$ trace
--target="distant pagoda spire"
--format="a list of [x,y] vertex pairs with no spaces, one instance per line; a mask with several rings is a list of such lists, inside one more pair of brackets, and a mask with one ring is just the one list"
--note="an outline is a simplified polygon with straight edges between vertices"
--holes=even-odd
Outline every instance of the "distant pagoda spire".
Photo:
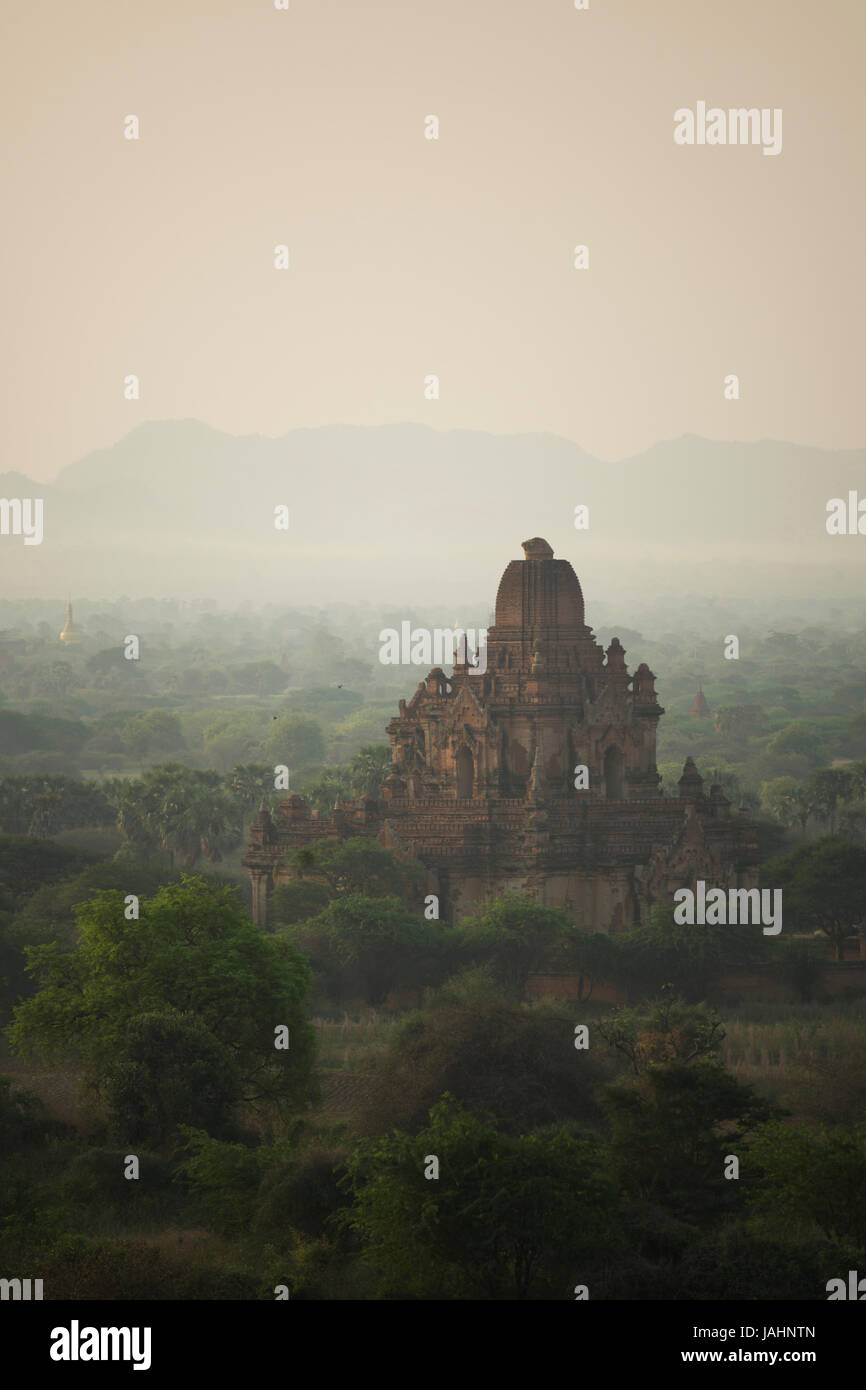
[[66,623],[59,635],[59,640],[67,645],[75,644],[81,641],[81,633],[73,621],[71,601],[68,601],[66,607]]
[[702,691],[702,683],[699,683],[698,691],[696,695],[690,711],[690,715],[696,717],[709,717],[711,713],[710,707]]

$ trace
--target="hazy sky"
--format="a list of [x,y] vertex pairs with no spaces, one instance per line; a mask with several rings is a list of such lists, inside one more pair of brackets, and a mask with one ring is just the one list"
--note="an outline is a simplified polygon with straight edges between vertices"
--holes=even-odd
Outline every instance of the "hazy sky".
[[[832,447],[862,445],[866,319],[863,302],[865,0],[592,0],[584,13],[569,0],[291,0],[287,14],[267,0],[33,0],[6,5],[2,20],[4,147],[2,468],[50,480],[63,465],[148,419],[195,417],[229,432],[277,435],[297,426],[413,420],[444,428],[557,432],[608,459],[687,432],[728,439],[777,438]],[[673,111],[697,104],[783,109],[783,150],[776,158],[755,147],[677,147]],[[123,400],[123,376],[140,375],[142,400]],[[725,374],[740,375],[741,400],[723,400]],[[274,244],[289,244],[291,270],[273,269]],[[425,374],[440,375],[441,399],[423,399]],[[590,270],[572,268],[575,244],[590,246]],[[140,117],[140,141],[122,138],[126,115]],[[424,139],[424,119],[439,117],[440,140]]]

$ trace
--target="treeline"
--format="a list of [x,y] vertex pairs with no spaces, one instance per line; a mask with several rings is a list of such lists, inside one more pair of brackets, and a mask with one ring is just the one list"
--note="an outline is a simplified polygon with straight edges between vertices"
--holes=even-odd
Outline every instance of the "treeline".
[[[843,799],[858,804],[851,809],[850,828],[858,833],[862,830],[866,744],[866,713],[847,718],[823,713],[806,720],[788,721],[770,717],[757,705],[716,709],[712,719],[664,716],[659,729],[658,765],[666,795],[677,795],[677,783],[685,756],[692,755],[705,782],[719,784],[736,805],[742,801],[754,812],[763,812],[784,826],[804,828],[812,820],[827,827],[834,809],[831,773],[844,772],[850,775],[850,783],[839,783],[845,797],[835,796],[835,803]],[[828,787],[832,805],[827,804]]]
[[95,718],[61,718],[45,713],[0,709],[0,769],[8,774],[103,772],[128,774],[168,758],[196,769],[226,772],[235,764],[256,761],[288,765],[294,778],[315,776],[316,772],[347,763],[367,742],[382,740],[384,727],[393,712],[393,703],[365,706],[361,697],[339,689],[292,693],[281,700],[247,705],[188,704],[183,710],[156,708],[134,711],[114,708]]
[[671,905],[658,905],[642,923],[617,936],[587,932],[567,913],[516,895],[503,895],[454,927],[423,916],[427,900],[422,866],[400,860],[375,842],[358,837],[288,853],[287,862],[295,878],[274,888],[269,908],[271,927],[296,945],[311,962],[318,1000],[325,1005],[349,998],[380,1005],[393,990],[419,990],[440,984],[447,976],[467,967],[489,966],[504,996],[524,998],[530,974],[547,973],[576,975],[581,998],[591,999],[597,983],[619,984],[627,993],[647,994],[671,983],[688,1000],[706,999],[728,973],[767,966],[789,982],[804,1000],[811,998],[829,953],[841,960],[846,943],[866,927],[866,849],[837,836],[827,836],[769,861],[762,867],[762,885],[783,891],[783,933],[769,938],[758,924],[678,925]]
[[[15,1055],[78,1071],[82,1081],[78,1127],[58,1123],[31,1094],[0,1085],[0,1193],[6,1213],[0,1244],[5,1266],[39,1268],[49,1298],[272,1298],[278,1285],[306,1299],[575,1299],[816,1299],[826,1299],[826,1283],[866,1261],[862,1190],[866,1174],[866,1142],[856,1125],[803,1126],[723,1065],[724,1021],[702,1001],[721,971],[792,947],[753,928],[675,927],[669,912],[616,939],[585,933],[564,913],[511,894],[454,928],[426,917],[422,871],[371,841],[352,839],[293,853],[294,879],[274,891],[274,931],[255,929],[234,888],[209,876],[163,875],[146,856],[91,862],[44,839],[0,841],[1,959],[13,1014],[6,1035]],[[348,1122],[319,1107],[326,1074],[317,1064],[312,1012],[380,1002],[401,987],[418,990],[418,1006],[392,1015],[376,1058],[345,1078],[354,1095]],[[822,930],[814,911],[839,882],[836,915],[844,922],[866,891],[866,851],[830,836],[772,866],[807,930]],[[569,1003],[524,999],[529,974],[553,969],[581,974],[583,998]],[[593,1001],[595,983],[620,973],[630,981],[631,1005],[613,1010]],[[133,1156],[139,1176],[125,1179]]]
[[814,821],[832,834],[838,829],[849,838],[861,839],[866,831],[866,761],[858,761],[846,766],[821,768],[811,772],[804,783],[787,776],[762,784],[761,802],[779,822],[789,827],[796,827],[804,837],[809,823]]
[[[828,1281],[862,1265],[866,1249],[862,1188],[866,1175],[866,1142],[855,1126],[797,1128],[718,1060],[724,1027],[712,1012],[672,996],[585,1022],[561,1005],[519,1005],[501,1000],[485,972],[458,977],[394,1030],[379,1074],[380,1088],[356,1135],[298,1110],[279,1136],[231,1126],[224,1117],[250,1058],[216,1039],[189,1009],[137,1015],[102,1061],[107,1122],[84,1140],[55,1123],[31,1095],[0,1093],[0,1184],[10,1201],[2,1239],[4,1259],[17,1269],[37,1257],[49,1298],[271,1298],[281,1286],[295,1299],[673,1299],[824,1300]],[[89,1058],[98,1059],[105,1041],[91,1023],[92,1038],[78,1033]],[[198,1242],[184,1251],[178,1236],[198,1231]],[[136,1181],[123,1181],[132,1155],[139,1165]],[[233,1013],[222,1038],[243,1027]],[[252,1050],[269,1046],[265,1028]],[[19,1026],[36,1027],[36,1009]],[[193,990],[191,1007],[206,1007]],[[204,1097],[192,1081],[209,1083]]]
[[[191,768],[181,762],[166,762],[150,768],[141,777],[82,780],[62,774],[0,775],[0,834],[48,837],[85,828],[117,827],[126,842],[144,852],[164,851],[191,868],[201,860],[215,863],[244,843],[250,818],[263,800],[273,809],[289,792],[274,790],[274,764],[262,763],[238,764],[225,774]],[[375,794],[391,763],[388,747],[363,747],[345,767],[327,770],[301,786],[312,807],[328,813],[337,798]]]

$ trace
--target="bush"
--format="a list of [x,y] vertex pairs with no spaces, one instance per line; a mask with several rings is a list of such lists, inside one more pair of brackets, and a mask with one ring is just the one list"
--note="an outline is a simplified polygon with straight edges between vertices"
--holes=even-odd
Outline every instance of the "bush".
[[249,1229],[255,1213],[260,1183],[265,1173],[275,1167],[286,1168],[290,1160],[290,1150],[287,1144],[270,1147],[251,1148],[239,1143],[220,1142],[201,1131],[185,1129],[186,1150],[190,1156],[181,1166],[181,1176],[195,1197],[199,1219],[210,1229],[227,1237],[238,1236]]
[[827,956],[823,943],[814,939],[790,938],[784,942],[779,967],[780,972],[795,988],[801,1002],[809,1003],[813,1000],[827,963]]
[[273,926],[290,925],[310,919],[323,911],[331,899],[331,893],[326,885],[313,880],[304,878],[278,885],[274,890],[268,905],[268,920]]
[[271,1238],[278,1232],[287,1237],[293,1229],[315,1239],[324,1236],[329,1228],[330,1218],[345,1205],[339,1186],[345,1154],[341,1151],[316,1150],[305,1154],[287,1171],[283,1168],[276,1168],[265,1174],[261,1184],[261,1194],[252,1228],[260,1236]]
[[678,1298],[700,1300],[785,1300],[798,1301],[826,1299],[826,1283],[832,1277],[846,1277],[850,1268],[862,1267],[863,1253],[841,1244],[788,1230],[783,1231],[754,1224],[737,1223],[717,1233],[698,1239],[684,1257],[679,1272]]
[[446,1091],[471,1110],[490,1114],[507,1133],[522,1133],[545,1124],[575,1120],[590,1126],[599,1123],[600,1111],[594,1093],[597,1086],[611,1077],[613,1066],[603,1048],[577,1052],[574,1047],[574,1007],[548,1001],[517,1006],[486,995],[484,974],[472,971],[472,977],[447,985],[424,1012],[413,1014],[396,1027],[377,1075],[377,1092],[365,1111],[365,1127],[381,1129],[397,1123],[411,1127],[423,1123],[431,1106]]
[[0,1158],[12,1157],[28,1149],[45,1144],[50,1139],[63,1132],[64,1127],[54,1120],[39,1097],[28,1091],[12,1092],[13,1077],[0,1075]]
[[193,1300],[252,1300],[257,1296],[258,1279],[245,1270],[221,1268],[201,1262],[180,1266],[178,1258],[171,1258],[158,1246],[138,1240],[91,1239],[78,1234],[61,1237],[40,1259],[46,1297],[56,1300],[122,1300],[126,1301]]
[[139,1161],[140,1179],[127,1179],[124,1175],[128,1155],[126,1151],[94,1148],[77,1154],[72,1158],[60,1184],[65,1205],[83,1209],[91,1219],[99,1221],[106,1218],[128,1224],[155,1222],[162,1223],[179,1212],[183,1199],[173,1181],[173,1167],[164,1157],[141,1150],[136,1155]]

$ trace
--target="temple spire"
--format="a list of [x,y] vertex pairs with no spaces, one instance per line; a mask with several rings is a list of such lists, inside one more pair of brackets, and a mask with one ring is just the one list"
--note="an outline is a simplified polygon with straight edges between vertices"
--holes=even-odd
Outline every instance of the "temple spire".
[[68,600],[66,607],[66,623],[59,635],[59,640],[67,645],[78,643],[81,639],[81,635],[79,630],[75,625],[73,620],[71,600]]
[[709,705],[702,691],[702,683],[699,683],[698,691],[690,710],[690,715],[697,717],[709,717],[711,713]]

